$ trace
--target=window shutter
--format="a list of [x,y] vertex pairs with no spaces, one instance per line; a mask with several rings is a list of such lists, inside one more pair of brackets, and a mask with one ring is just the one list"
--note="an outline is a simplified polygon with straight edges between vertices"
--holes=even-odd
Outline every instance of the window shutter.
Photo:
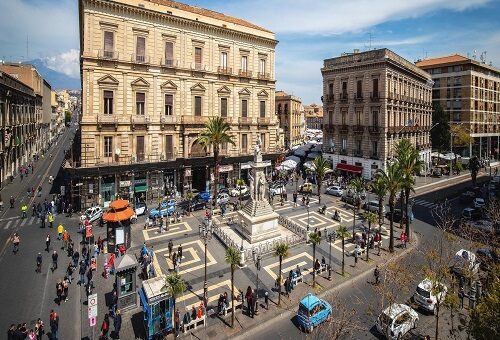
[[242,117],[247,117],[247,100],[242,100]]
[[221,117],[227,117],[227,98],[221,98]]
[[141,102],[141,103],[145,102],[145,93],[137,92],[136,95],[136,102]]
[[104,98],[111,98],[112,100],[113,96],[113,91],[104,91]]
[[145,38],[143,37],[137,37],[136,54],[138,56],[145,56]]
[[173,139],[172,135],[166,135],[165,142],[165,149],[167,156],[167,158],[171,157],[173,152]]
[[195,50],[195,63],[197,64],[201,64],[202,62],[202,49],[198,47],[196,47]]
[[171,42],[166,42],[165,45],[165,60],[167,65],[168,63],[173,61],[173,43]]
[[113,51],[114,47],[114,33],[109,31],[105,31],[104,34],[104,51],[111,52]]

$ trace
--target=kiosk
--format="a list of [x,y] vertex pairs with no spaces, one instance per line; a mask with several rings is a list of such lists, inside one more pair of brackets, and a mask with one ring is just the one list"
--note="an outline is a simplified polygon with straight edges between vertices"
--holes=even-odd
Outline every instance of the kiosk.
[[155,339],[158,335],[162,335],[173,330],[173,300],[169,295],[165,287],[165,276],[160,276],[143,281],[142,288],[138,290],[138,292],[143,312],[144,325],[146,332],[146,339],[149,340]]
[[115,271],[116,285],[118,288],[118,308],[121,310],[133,309],[133,308],[137,307],[137,296],[135,292],[136,288],[136,272],[138,264],[136,260],[131,255],[127,254],[123,256],[118,258],[115,264]]
[[110,203],[108,211],[103,214],[103,221],[106,222],[107,236],[107,247],[108,252],[113,253],[117,252],[120,245],[125,249],[129,249],[131,242],[131,223],[130,219],[134,214],[133,209],[129,207],[129,203],[127,200],[119,199]]

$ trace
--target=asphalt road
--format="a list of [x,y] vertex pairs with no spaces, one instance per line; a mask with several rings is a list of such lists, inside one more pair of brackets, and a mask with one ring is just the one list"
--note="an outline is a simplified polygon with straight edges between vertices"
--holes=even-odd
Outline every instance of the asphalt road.
[[[80,339],[80,289],[75,288],[76,280],[71,286],[69,292],[69,301],[58,306],[54,301],[56,280],[63,278],[69,259],[61,250],[62,242],[57,240],[56,228],[50,229],[41,229],[39,219],[31,216],[32,203],[43,202],[44,198],[50,201],[55,188],[48,184],[48,177],[57,175],[64,157],[63,150],[68,148],[70,139],[74,134],[72,129],[66,129],[64,133],[46,154],[44,158],[35,163],[35,172],[26,177],[21,181],[19,177],[15,178],[13,183],[6,186],[1,192],[4,203],[4,210],[0,214],[0,271],[2,275],[0,282],[0,290],[2,294],[0,298],[0,328],[6,332],[11,322],[16,324],[26,322],[29,328],[33,328],[37,318],[42,318],[46,326],[46,332],[50,330],[48,317],[51,309],[56,310],[60,316],[59,339]],[[16,255],[12,251],[12,244],[11,239],[14,232],[18,232],[21,239],[20,250]],[[52,250],[57,250],[59,254],[59,260],[58,269],[54,272],[50,271]],[[42,186],[42,197],[31,198],[26,195],[27,188],[36,187]],[[35,273],[37,252],[43,253],[42,274]],[[71,224],[68,218],[57,214],[55,221],[55,226],[61,222],[71,230]],[[25,202],[29,205],[28,218],[20,219],[20,206]],[[46,234],[51,234],[52,242],[49,252],[44,252]],[[16,198],[15,209],[9,209],[9,199],[12,194]]]

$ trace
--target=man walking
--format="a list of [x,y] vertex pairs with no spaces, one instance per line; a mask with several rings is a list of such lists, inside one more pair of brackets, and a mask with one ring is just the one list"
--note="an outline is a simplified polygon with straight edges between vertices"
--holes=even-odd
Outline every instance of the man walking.
[[18,234],[19,233],[14,233],[13,238],[12,236],[13,248],[13,253],[16,254],[19,250],[20,238]]
[[459,296],[461,309],[462,309],[465,307],[463,306],[465,294],[464,289],[463,287],[460,287],[458,295]]
[[61,240],[62,238],[62,236],[64,232],[64,228],[62,224],[59,224],[57,228],[58,238],[57,236],[58,240]]
[[181,263],[182,259],[182,245],[180,244],[178,248],[178,256],[177,256],[179,264]]
[[59,317],[57,313],[53,310],[52,309],[49,317],[50,321],[51,336],[51,340],[56,340],[59,338],[58,337]]
[[47,234],[46,241],[46,246],[45,250],[48,252],[49,252],[50,242],[51,244],[51,239],[50,234]]
[[120,337],[119,333],[120,333],[122,321],[120,310],[117,310],[115,314],[113,319],[114,331],[114,339],[119,339]]
[[56,250],[54,250],[52,256],[52,272],[54,272],[58,267],[58,254]]
[[377,265],[375,269],[374,270],[375,284],[378,284],[379,283],[379,279],[380,273],[378,265]]
[[39,252],[36,259],[36,271],[37,273],[41,273],[42,257],[41,253]]
[[169,256],[170,260],[172,258],[173,244],[172,240],[169,240],[168,246]]

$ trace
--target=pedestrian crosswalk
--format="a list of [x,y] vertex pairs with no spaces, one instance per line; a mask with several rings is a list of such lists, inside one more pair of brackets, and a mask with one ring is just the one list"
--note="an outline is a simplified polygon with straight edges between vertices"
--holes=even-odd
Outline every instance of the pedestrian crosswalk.
[[415,199],[414,202],[415,205],[425,206],[424,207],[432,209],[432,208],[436,207],[436,204],[433,203],[422,199]]
[[0,229],[7,230],[12,229],[16,227],[21,227],[33,225],[39,223],[39,218],[34,216],[33,216],[22,219],[21,217],[14,219],[7,219],[0,221]]

